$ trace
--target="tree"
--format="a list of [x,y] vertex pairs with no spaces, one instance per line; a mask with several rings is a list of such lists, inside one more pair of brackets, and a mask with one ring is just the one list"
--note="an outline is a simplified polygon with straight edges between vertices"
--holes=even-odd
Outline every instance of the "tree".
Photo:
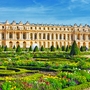
[[65,46],[62,46],[62,51],[65,51]]
[[57,50],[59,50],[59,45],[57,45]]
[[33,49],[34,52],[39,51],[38,46],[35,46],[34,51]]
[[19,44],[16,49],[16,52],[21,52],[21,49]]
[[42,45],[41,47],[41,51],[44,51],[44,47]]
[[4,51],[7,51],[8,49],[6,45],[4,48]]
[[81,52],[80,51],[77,45],[75,39],[71,47],[70,55],[77,55]]
[[52,50],[50,51],[55,51],[55,49],[53,45],[52,45],[50,49]]
[[4,51],[3,50],[0,44],[0,52]]
[[4,48],[3,44],[2,46],[2,50]]
[[67,44],[66,51],[66,52],[69,51],[69,46]]
[[81,46],[80,48],[80,52],[81,50],[82,52],[87,50],[86,46]]
[[15,45],[14,44],[13,49],[15,49]]
[[32,51],[32,46],[30,46],[29,49],[29,51]]

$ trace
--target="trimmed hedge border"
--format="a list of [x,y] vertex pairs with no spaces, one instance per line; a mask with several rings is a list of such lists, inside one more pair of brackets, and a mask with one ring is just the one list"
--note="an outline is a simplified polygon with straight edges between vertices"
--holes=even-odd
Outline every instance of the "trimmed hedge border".
[[63,89],[64,90],[84,90],[89,88],[90,86],[90,82],[89,82],[75,86],[73,86]]

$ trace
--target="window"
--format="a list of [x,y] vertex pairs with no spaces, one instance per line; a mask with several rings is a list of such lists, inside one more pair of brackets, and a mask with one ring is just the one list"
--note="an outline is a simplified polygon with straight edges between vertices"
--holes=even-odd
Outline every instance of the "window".
[[2,26],[2,29],[4,29],[4,26]]
[[26,39],[26,33],[23,33],[23,39]]
[[37,34],[35,32],[35,39],[37,39]]
[[45,39],[45,34],[43,34],[43,39]]
[[9,33],[9,38],[12,38],[13,36],[13,34],[11,33]]
[[4,33],[2,33],[2,39],[4,39]]
[[19,33],[16,34],[17,39],[19,39]]

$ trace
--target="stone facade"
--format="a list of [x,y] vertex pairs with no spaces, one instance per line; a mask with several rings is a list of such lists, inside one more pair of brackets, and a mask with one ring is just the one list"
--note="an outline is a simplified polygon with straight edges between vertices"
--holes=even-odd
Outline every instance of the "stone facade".
[[88,48],[90,48],[90,27],[87,25],[83,26],[81,25],[77,26],[75,23],[74,26],[70,26],[58,25],[40,24],[31,24],[28,22],[27,21],[24,25],[22,22],[17,23],[14,21],[11,23],[10,24],[7,20],[5,23],[0,23],[0,43],[1,47],[3,44],[4,46],[7,45],[7,47],[13,47],[15,44],[15,46],[20,45],[20,47],[27,47],[27,48],[31,46],[32,45],[37,43],[39,46],[39,47],[43,45],[46,48],[50,48],[51,45],[54,45],[55,48],[58,44],[60,48],[62,46],[72,45],[73,40],[76,40],[78,47],[85,46]]

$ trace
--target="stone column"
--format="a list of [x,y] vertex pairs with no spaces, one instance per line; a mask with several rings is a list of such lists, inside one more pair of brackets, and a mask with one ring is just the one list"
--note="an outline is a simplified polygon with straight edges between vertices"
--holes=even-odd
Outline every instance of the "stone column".
[[80,34],[80,40],[83,40],[83,36],[84,35]]
[[37,33],[37,40],[39,40],[39,33]]
[[74,40],[77,40],[77,35],[75,34]]
[[71,40],[71,34],[69,34],[69,40]]
[[22,40],[22,33],[21,32],[19,33],[20,37],[19,39]]
[[13,33],[13,41],[14,39],[14,31]]
[[59,39],[59,34],[57,34],[58,36],[58,41]]
[[56,34],[54,34],[54,40],[56,40]]
[[67,40],[67,36],[69,35],[65,34],[65,40]]
[[28,32],[28,38],[30,41],[30,32]]
[[6,34],[6,38],[8,41],[9,37],[9,32],[7,32]]
[[2,39],[2,35],[0,31],[0,41]]
[[28,32],[26,32],[26,40],[28,40]]
[[61,34],[62,36],[61,37],[63,41],[64,39],[63,35],[65,34]]
[[86,33],[86,40],[88,40],[88,35]]
[[41,40],[43,40],[43,33],[41,33]]

